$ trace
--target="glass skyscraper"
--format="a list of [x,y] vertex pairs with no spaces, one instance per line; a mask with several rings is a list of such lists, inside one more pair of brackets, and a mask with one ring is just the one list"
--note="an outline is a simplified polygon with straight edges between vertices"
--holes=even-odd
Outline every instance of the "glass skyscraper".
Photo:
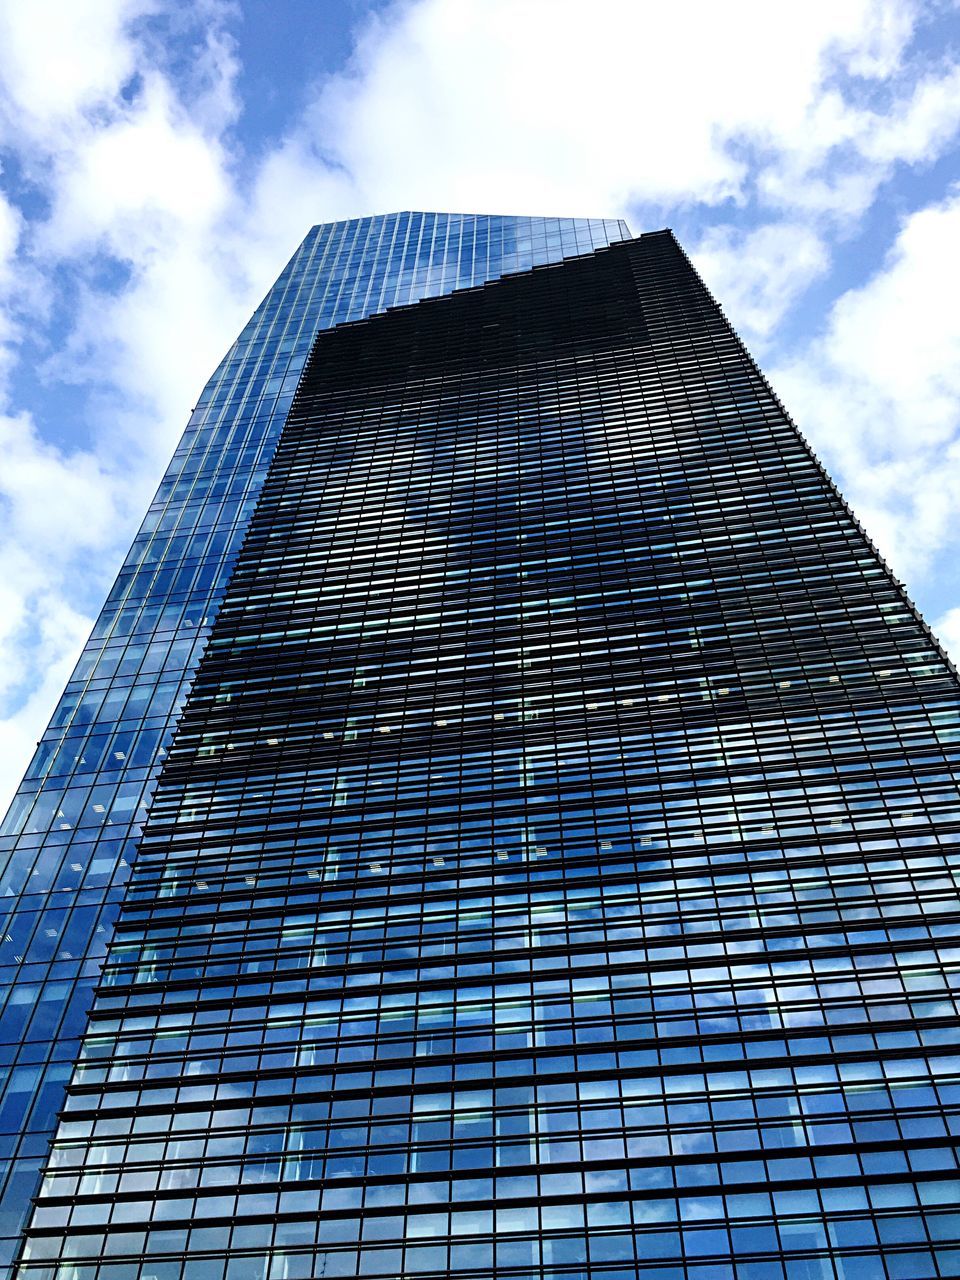
[[219,604],[316,330],[596,248],[630,233],[617,221],[402,213],[314,226],[204,388],[188,426],[0,832],[0,1041],[4,1090],[0,1098],[0,1276],[8,1271],[78,1051],[93,990],[114,924],[157,773]]
[[957,1046],[960,701],[957,676],[667,231],[631,239],[621,223],[402,215],[315,228],[211,380],[4,829],[10,858],[10,1093],[3,1112],[15,1162],[5,1209],[11,1239],[44,1165],[17,1272],[22,1280],[294,1280],[298,1277],[512,1277],[516,1280],[907,1280],[960,1274],[960,1057]]

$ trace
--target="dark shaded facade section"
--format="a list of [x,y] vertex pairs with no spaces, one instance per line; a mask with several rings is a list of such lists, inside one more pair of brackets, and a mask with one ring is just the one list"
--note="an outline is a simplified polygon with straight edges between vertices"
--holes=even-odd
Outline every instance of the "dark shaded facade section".
[[958,684],[953,673],[667,232],[326,333],[318,337],[158,786],[20,1269],[27,1280],[289,1280],[309,1276],[642,1277],[646,1280],[909,1280],[960,1273],[957,1011]]

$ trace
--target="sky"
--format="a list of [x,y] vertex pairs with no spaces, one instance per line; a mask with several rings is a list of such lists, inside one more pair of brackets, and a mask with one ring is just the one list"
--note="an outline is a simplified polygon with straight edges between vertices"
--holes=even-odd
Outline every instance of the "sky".
[[671,226],[862,523],[948,649],[960,656],[960,12],[944,0],[806,0],[803,5],[754,0],[592,0],[177,0],[0,0],[0,809],[18,782],[205,380],[312,223],[401,209],[626,218],[634,233]]

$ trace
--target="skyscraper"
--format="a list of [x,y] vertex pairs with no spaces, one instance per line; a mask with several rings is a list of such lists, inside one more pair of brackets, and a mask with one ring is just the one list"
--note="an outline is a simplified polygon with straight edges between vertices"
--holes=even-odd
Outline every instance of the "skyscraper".
[[[270,387],[250,371],[200,404],[194,429],[229,452],[175,480],[204,474],[217,503],[239,489],[190,652],[192,684],[168,748],[128,878],[107,897],[106,958],[81,1048],[50,1036],[51,1059],[74,1067],[19,1272],[32,1280],[289,1280],[309,1276],[644,1277],[648,1280],[916,1279],[960,1273],[956,1016],[958,904],[954,875],[960,711],[956,676],[668,233],[626,239],[620,224],[524,226],[538,257],[431,277],[414,267],[410,296],[351,287],[358,266],[347,256],[340,285],[365,302],[325,317],[291,404],[243,413],[244,399]],[[268,462],[227,442],[260,413],[277,445]],[[69,755],[155,772],[100,733]],[[325,229],[329,241],[380,233],[388,219]],[[310,293],[317,274],[304,263],[276,287]],[[79,808],[52,795],[72,845]],[[97,634],[101,647],[121,612],[129,576]],[[60,759],[54,737],[35,776]]]
[[0,832],[0,897],[4,904],[0,943],[0,1053],[5,1068],[0,1110],[0,1276],[10,1264],[77,1052],[96,978],[112,931],[155,778],[220,601],[316,330],[591,249],[629,234],[623,222],[403,213],[314,226],[208,382]]

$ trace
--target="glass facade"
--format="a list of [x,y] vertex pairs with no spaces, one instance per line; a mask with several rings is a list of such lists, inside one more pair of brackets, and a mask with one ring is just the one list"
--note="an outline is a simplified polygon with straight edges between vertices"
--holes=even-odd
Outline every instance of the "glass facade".
[[960,1274],[960,1057],[957,1046],[960,700],[957,677],[676,245],[665,231],[319,334],[265,480],[153,798],[19,1266],[20,1280],[294,1280],[298,1277],[513,1277],[517,1280],[911,1280]]
[[74,1060],[157,774],[220,602],[316,330],[601,246],[629,234],[622,222],[402,213],[313,227],[209,381],[0,832],[0,895],[4,903],[0,937],[0,1059],[3,1065],[0,1130],[0,1276],[7,1276]]

